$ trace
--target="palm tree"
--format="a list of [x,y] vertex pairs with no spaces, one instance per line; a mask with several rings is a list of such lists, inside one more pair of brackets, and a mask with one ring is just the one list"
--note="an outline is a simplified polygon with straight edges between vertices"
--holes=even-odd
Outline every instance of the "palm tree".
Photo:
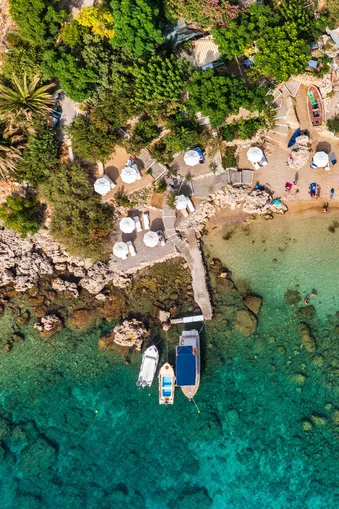
[[21,157],[21,152],[25,145],[24,142],[24,136],[17,131],[10,128],[6,128],[1,134],[0,139],[0,179],[7,180],[10,174],[14,172],[17,164]]
[[52,83],[47,85],[39,86],[40,76],[36,74],[29,83],[26,73],[24,73],[21,79],[14,75],[8,85],[0,84],[0,117],[13,122],[17,118],[20,122],[20,118],[25,120],[31,122],[33,115],[42,114],[47,114],[51,111],[55,101],[50,91],[56,84]]

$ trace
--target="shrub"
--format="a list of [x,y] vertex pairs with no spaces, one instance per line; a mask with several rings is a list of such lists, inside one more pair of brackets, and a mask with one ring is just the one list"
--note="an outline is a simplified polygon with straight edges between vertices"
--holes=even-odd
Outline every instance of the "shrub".
[[82,26],[75,20],[73,20],[64,24],[61,29],[59,35],[61,41],[65,44],[71,48],[75,48],[81,44],[83,37],[87,30]]
[[173,159],[174,153],[171,149],[167,147],[166,142],[166,140],[167,136],[164,136],[161,140],[153,145],[151,150],[152,156],[154,159],[160,163],[165,164],[171,162]]
[[249,119],[241,119],[234,121],[220,129],[220,133],[224,140],[228,141],[232,141],[235,139],[239,139],[243,140],[250,139],[255,135],[257,131],[265,126],[265,120],[262,118],[251,118]]
[[100,197],[94,193],[91,177],[88,169],[78,163],[70,163],[66,165],[59,165],[51,175],[48,180],[43,186],[43,192],[52,209],[52,215],[50,231],[55,240],[63,244],[71,255],[91,258],[95,261],[108,258],[110,250],[109,236],[112,230],[114,213],[113,209],[101,203]]
[[8,197],[5,203],[0,208],[0,219],[2,219],[6,228],[14,230],[24,237],[29,233],[34,234],[39,230],[42,220],[42,209],[39,201],[36,195],[29,197],[24,197],[17,195]]
[[137,56],[140,56],[146,52],[153,52],[156,45],[163,43],[163,38],[161,32],[157,27],[159,9],[151,6],[144,0],[111,0],[111,5],[114,21],[115,36],[112,40],[112,44],[126,48]]
[[114,195],[114,199],[117,204],[117,205],[129,208],[136,205],[138,203],[137,202],[130,200],[126,194],[121,190],[120,190]]
[[327,128],[337,136],[338,134],[339,136],[339,115],[327,121]]
[[159,130],[152,118],[144,118],[139,121],[134,127],[132,133],[132,139],[128,140],[128,144],[129,150],[133,153],[139,153],[141,149],[147,147],[153,140],[157,138],[159,134]]
[[27,180],[32,186],[36,187],[47,179],[58,163],[58,152],[59,144],[54,132],[46,123],[42,121],[35,125],[36,132],[28,136],[27,146],[24,151],[22,158],[19,163],[16,172],[16,179],[20,182]]
[[111,134],[100,129],[91,123],[89,119],[81,115],[74,119],[71,125],[66,129],[72,141],[72,145],[75,152],[81,158],[90,162],[104,161],[111,154],[114,149],[116,138]]
[[154,188],[154,192],[158,194],[164,193],[167,189],[167,184],[165,179],[164,178],[160,178],[162,179],[157,180],[156,184]]
[[113,16],[108,8],[103,6],[93,6],[89,7],[83,7],[78,15],[76,19],[79,24],[84,27],[91,28],[92,32],[100,37],[105,38],[112,39],[114,35],[114,20]]
[[227,169],[228,168],[232,168],[236,167],[237,164],[235,155],[237,148],[234,146],[229,146],[231,147],[226,147],[225,152],[225,153],[222,158],[222,164],[223,168]]

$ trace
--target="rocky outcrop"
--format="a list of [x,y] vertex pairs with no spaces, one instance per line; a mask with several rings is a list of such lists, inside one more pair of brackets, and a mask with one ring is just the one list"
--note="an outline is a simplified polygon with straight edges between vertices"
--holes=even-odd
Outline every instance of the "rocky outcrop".
[[38,330],[41,337],[49,337],[59,331],[63,328],[63,324],[60,318],[55,315],[51,314],[41,318],[39,321],[34,324],[34,328]]
[[244,298],[244,302],[249,309],[256,315],[258,315],[259,312],[261,307],[262,302],[262,298],[258,296],[252,295],[248,295]]
[[193,228],[199,238],[203,229],[208,220],[215,215],[217,211],[229,206],[233,209],[242,207],[243,212],[254,215],[268,215],[276,213],[283,214],[288,210],[285,204],[274,204],[268,192],[255,189],[249,193],[246,189],[240,187],[236,188],[229,185],[211,195],[207,200],[203,201],[197,209],[177,225],[176,229],[184,234],[188,228]]
[[57,278],[53,280],[52,284],[52,288],[60,292],[63,292],[65,297],[68,298],[76,299],[79,295],[78,289],[76,284],[68,281],[65,281],[60,278]]
[[284,296],[284,301],[286,304],[293,305],[298,304],[301,299],[301,296],[299,292],[297,291],[288,289]]
[[100,351],[113,349],[116,345],[127,348],[134,348],[138,351],[141,351],[143,343],[149,336],[149,331],[147,330],[142,322],[135,319],[129,320],[131,321],[126,320],[120,325],[116,326],[113,330],[111,334],[102,337],[99,340],[98,346]]
[[[12,285],[17,292],[25,292],[33,287],[43,275],[51,275],[57,272],[69,273],[79,278],[78,286],[85,288],[88,292],[94,295],[100,294],[101,290],[108,284],[111,283],[118,287],[126,287],[131,281],[129,276],[115,271],[107,263],[98,263],[94,264],[89,260],[71,256],[63,249],[61,245],[51,239],[46,229],[37,234],[23,239],[16,232],[0,227],[0,287]],[[78,298],[78,287],[73,283],[65,281],[57,277],[54,281],[54,288],[70,298]]]

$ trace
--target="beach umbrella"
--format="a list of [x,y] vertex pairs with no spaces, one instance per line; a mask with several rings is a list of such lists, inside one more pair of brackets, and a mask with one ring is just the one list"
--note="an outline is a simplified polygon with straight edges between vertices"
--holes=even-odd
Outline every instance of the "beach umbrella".
[[327,166],[329,162],[329,156],[325,152],[321,151],[319,152],[318,152],[314,155],[313,160],[314,165],[315,165],[320,168]]
[[128,256],[128,247],[126,243],[122,242],[117,242],[113,247],[113,254],[118,258],[124,259],[125,258]]
[[262,150],[258,147],[251,147],[247,152],[247,157],[249,161],[253,163],[257,163],[261,161],[263,159],[264,155]]
[[121,175],[121,180],[125,183],[130,184],[135,183],[138,177],[138,170],[131,166],[125,166],[122,171],[120,177]]
[[175,206],[177,210],[184,210],[186,209],[188,205],[188,201],[185,195],[180,195],[175,197]]
[[132,233],[135,229],[136,226],[134,221],[133,219],[129,217],[124,217],[120,222],[120,230],[124,233]]
[[106,175],[102,177],[101,177],[96,180],[94,184],[94,191],[101,195],[104,196],[111,191],[112,186],[112,182]]
[[194,166],[198,164],[199,164],[200,158],[200,157],[199,153],[195,150],[190,150],[184,154],[184,162],[189,166]]
[[157,246],[159,242],[159,238],[157,233],[153,231],[148,231],[144,236],[143,240],[145,245],[148,247],[153,247]]

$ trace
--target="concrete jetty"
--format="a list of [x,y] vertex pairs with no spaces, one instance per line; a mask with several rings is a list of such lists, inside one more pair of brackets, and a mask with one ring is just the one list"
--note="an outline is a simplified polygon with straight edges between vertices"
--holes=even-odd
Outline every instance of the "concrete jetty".
[[171,209],[165,201],[163,208],[163,219],[167,240],[173,243],[177,249],[185,258],[190,268],[192,277],[192,284],[195,302],[199,305],[205,320],[211,320],[213,313],[207,282],[207,276],[201,250],[193,228],[188,228],[185,234],[185,238],[181,238],[177,233],[175,229],[176,214],[175,210]]

